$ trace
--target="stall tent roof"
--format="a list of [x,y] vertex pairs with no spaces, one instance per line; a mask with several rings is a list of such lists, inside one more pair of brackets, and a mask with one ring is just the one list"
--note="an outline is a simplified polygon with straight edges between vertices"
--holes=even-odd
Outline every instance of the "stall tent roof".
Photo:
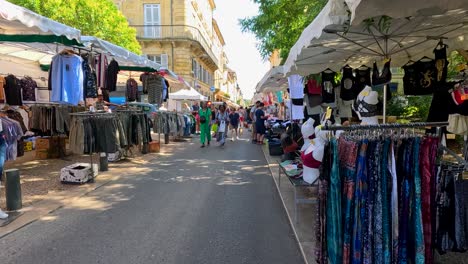
[[264,76],[261,81],[257,84],[256,88],[256,92],[260,93],[267,92],[285,91],[288,87],[288,81],[286,77],[284,77],[284,68],[283,66],[279,66],[269,70]]
[[60,43],[70,45],[78,45],[80,38],[80,31],[74,28],[65,25],[35,13],[30,10],[13,4],[4,0],[0,0],[0,41],[25,42]]
[[468,0],[414,0],[410,1],[402,0],[389,1],[379,0],[330,0],[313,22],[304,30],[300,38],[292,48],[284,66],[286,74],[296,74],[305,75],[318,73],[328,68],[337,71],[347,64],[353,67],[358,67],[363,64],[369,66],[375,61],[380,62],[387,58],[391,58],[393,66],[402,66],[410,60],[417,60],[424,56],[433,57],[433,51],[441,39],[451,50],[468,48]]
[[188,90],[184,89],[178,91],[174,93],[170,93],[169,95],[169,99],[178,100],[183,100],[202,101],[206,101],[207,99],[208,98],[202,95],[197,91],[193,88],[192,87]]
[[[136,67],[147,67],[152,69],[157,70],[161,67],[161,65],[146,58],[138,55],[124,48],[101,39],[91,36],[82,36],[81,40],[84,45],[85,46],[98,52],[107,54],[113,56],[121,66]],[[128,70],[132,70],[130,67]]]

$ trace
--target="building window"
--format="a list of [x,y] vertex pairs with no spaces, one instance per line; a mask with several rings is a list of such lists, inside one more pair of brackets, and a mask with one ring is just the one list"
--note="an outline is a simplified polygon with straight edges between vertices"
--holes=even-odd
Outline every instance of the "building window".
[[213,84],[213,80],[212,76],[208,70],[207,70],[199,63],[194,59],[192,61],[192,67],[193,77],[198,80],[203,82],[208,85],[212,86]]
[[145,27],[144,33],[145,37],[150,38],[160,38],[161,36],[161,19],[160,4],[144,4],[144,23]]
[[159,54],[157,55],[147,55],[147,58],[152,61],[156,63],[161,64],[161,55]]

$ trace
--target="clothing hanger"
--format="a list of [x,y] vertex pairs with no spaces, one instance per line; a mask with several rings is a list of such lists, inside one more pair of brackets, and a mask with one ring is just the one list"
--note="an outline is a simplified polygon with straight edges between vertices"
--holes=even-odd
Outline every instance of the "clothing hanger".
[[426,56],[423,57],[419,60],[420,62],[425,61],[425,62],[429,61],[433,61],[433,59]]
[[343,69],[346,68],[353,68],[351,67],[350,67],[347,63],[343,68]]
[[329,68],[328,68],[323,71],[321,72],[333,73],[337,73]]
[[409,60],[406,64],[401,67],[404,67],[410,65],[410,64],[414,64],[416,62],[412,60]]
[[358,69],[362,70],[366,70],[370,68],[368,66],[363,64],[364,65],[361,65]]

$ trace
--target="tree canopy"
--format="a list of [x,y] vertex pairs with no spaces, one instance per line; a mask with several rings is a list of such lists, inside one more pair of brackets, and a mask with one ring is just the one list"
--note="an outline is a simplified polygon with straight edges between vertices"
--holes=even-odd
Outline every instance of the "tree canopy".
[[257,16],[245,18],[240,20],[242,31],[247,32],[252,32],[259,41],[258,48],[261,54],[264,59],[268,58],[275,49],[279,48],[283,62],[287,57],[291,48],[299,38],[302,32],[313,20],[320,12],[327,2],[327,0],[251,0],[255,3],[259,4],[259,13]]
[[97,37],[123,47],[138,54],[141,54],[141,48],[136,38],[136,30],[130,27],[124,15],[119,11],[114,3],[110,0],[8,0],[11,2],[29,9],[37,13],[69,26],[79,29],[83,35],[88,35]]

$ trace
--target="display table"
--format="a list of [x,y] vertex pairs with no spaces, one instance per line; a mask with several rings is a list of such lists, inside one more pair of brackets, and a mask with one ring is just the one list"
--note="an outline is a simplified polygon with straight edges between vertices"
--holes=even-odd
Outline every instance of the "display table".
[[312,187],[316,186],[317,181],[311,184],[304,181],[302,177],[296,177],[302,174],[302,169],[298,168],[294,164],[300,161],[286,161],[282,163],[278,162],[279,166],[278,181],[279,188],[281,185],[281,175],[284,174],[286,175],[293,187],[294,191],[294,218],[296,224],[298,221],[297,204],[313,204],[318,202],[318,198],[310,198],[302,196],[297,196],[298,189],[303,188]]

